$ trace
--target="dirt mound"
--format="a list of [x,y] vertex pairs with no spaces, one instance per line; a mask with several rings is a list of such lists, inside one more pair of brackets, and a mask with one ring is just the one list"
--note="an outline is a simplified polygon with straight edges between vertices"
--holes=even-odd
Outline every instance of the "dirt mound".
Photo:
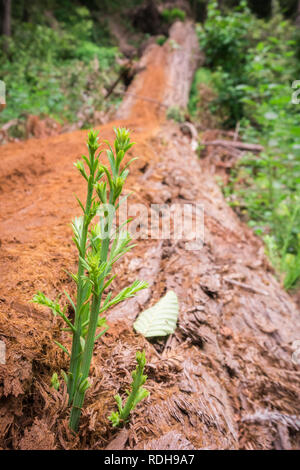
[[[149,281],[149,289],[109,313],[110,330],[97,343],[92,366],[92,386],[88,392],[79,435],[74,438],[68,428],[67,390],[56,391],[49,386],[52,373],[67,367],[67,359],[52,340],[67,341],[51,313],[27,303],[39,288],[54,299],[64,288],[72,295],[74,288],[64,270],[72,270],[77,253],[71,241],[70,219],[79,213],[74,194],[83,197],[85,189],[72,164],[85,150],[85,131],[3,146],[0,164],[0,192],[2,256],[0,262],[1,285],[0,306],[0,339],[6,343],[7,365],[0,365],[0,447],[17,449],[102,449],[106,448],[163,449],[239,449],[299,448],[300,370],[291,362],[292,342],[300,338],[299,313],[294,303],[278,284],[264,255],[262,244],[228,207],[214,179],[213,165],[201,164],[192,150],[190,137],[182,135],[177,125],[163,122],[166,106],[187,101],[189,84],[196,61],[196,38],[191,24],[176,23],[170,34],[180,47],[172,48],[172,42],[161,47],[152,45],[142,58],[146,69],[136,76],[120,109],[118,121],[100,128],[101,137],[111,140],[113,125],[125,125],[131,128],[136,145],[130,153],[139,157],[129,177],[128,187],[134,191],[129,204],[203,204],[205,213],[204,245],[201,250],[189,251],[185,240],[139,240],[137,246],[119,265],[116,289],[137,278]],[[153,304],[168,288],[176,291],[180,304],[179,326],[168,342],[150,343],[132,330],[132,322],[142,309]],[[120,431],[112,430],[107,417],[114,407],[113,394],[124,392],[129,383],[136,349],[146,348],[149,397],[137,408],[127,429]]]

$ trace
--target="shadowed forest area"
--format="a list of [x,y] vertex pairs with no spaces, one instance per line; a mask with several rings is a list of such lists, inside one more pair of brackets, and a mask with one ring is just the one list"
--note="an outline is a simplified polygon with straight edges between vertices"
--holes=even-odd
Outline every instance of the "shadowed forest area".
[[300,67],[300,0],[173,0],[128,0],[46,1],[0,0],[0,274],[0,450],[189,450],[295,450],[300,448]]

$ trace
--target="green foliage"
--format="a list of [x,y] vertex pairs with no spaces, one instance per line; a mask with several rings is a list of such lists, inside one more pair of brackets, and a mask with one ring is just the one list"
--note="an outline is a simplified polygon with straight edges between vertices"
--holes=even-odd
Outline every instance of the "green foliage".
[[284,286],[288,289],[294,286],[300,277],[300,196],[300,166],[299,159],[294,159],[294,155],[287,156],[283,154],[279,156],[272,148],[268,148],[258,157],[250,155],[242,160],[232,172],[229,185],[224,190],[229,202],[240,215],[244,216],[257,235],[262,236],[266,244],[267,252],[272,263],[277,271],[282,274]]
[[173,120],[178,123],[181,123],[185,121],[184,110],[177,106],[172,106],[167,109],[166,117],[170,120]]
[[220,122],[223,114],[220,106],[216,104],[216,97],[218,97],[217,88],[214,79],[214,73],[209,68],[201,67],[196,72],[191,87],[188,108],[190,115],[200,124],[202,121],[204,126],[210,127],[210,123],[206,122],[208,119],[208,113],[212,116],[218,117]]
[[118,408],[118,412],[112,412],[109,419],[114,427],[118,426],[123,423],[126,423],[131,412],[134,410],[138,403],[149,396],[149,391],[142,387],[146,381],[147,377],[144,373],[144,370],[146,362],[145,351],[139,352],[139,350],[136,354],[136,359],[138,364],[135,371],[132,372],[132,376],[133,380],[131,384],[131,391],[127,390],[126,392],[128,396],[124,408],[122,404],[122,399],[119,394],[114,397],[116,401]]
[[[265,151],[259,156],[247,155],[231,173],[231,182],[223,190],[229,201],[236,211],[246,219],[258,235],[264,238],[270,258],[278,272],[281,273],[285,287],[289,288],[295,285],[300,276],[299,264],[300,252],[299,240],[300,220],[298,211],[300,188],[300,133],[299,128],[300,106],[291,103],[292,90],[290,85],[298,77],[299,67],[296,57],[299,40],[295,27],[281,16],[277,11],[269,21],[260,20],[253,16],[243,1],[237,9],[220,14],[216,2],[210,2],[208,9],[208,18],[204,26],[197,29],[201,46],[205,49],[206,65],[211,69],[210,85],[217,93],[217,98],[210,103],[210,108],[213,113],[223,117],[223,125],[231,127],[240,122],[240,133],[245,140],[252,142],[260,141]],[[196,81],[191,96],[190,107],[195,115],[200,102]]]
[[228,115],[225,124],[229,126],[241,118],[243,113],[243,107],[241,101],[242,93],[236,86],[246,80],[245,60],[245,53],[249,45],[249,41],[248,37],[253,25],[253,18],[244,0],[239,7],[225,16],[218,8],[217,2],[210,2],[208,6],[207,19],[203,27],[199,25],[197,29],[200,45],[205,51],[206,61],[206,65],[212,68],[215,72],[214,77],[215,84],[218,90],[218,97],[215,105],[218,107],[226,108]]
[[176,21],[177,20],[184,21],[186,17],[186,13],[182,10],[178,8],[175,8],[171,9],[164,9],[162,12],[162,17],[164,21],[168,23],[172,23]]
[[154,306],[142,312],[133,325],[135,330],[147,338],[152,337],[161,337],[172,334],[175,332],[179,311],[177,295],[173,291],[169,291],[166,295],[159,300]]
[[206,56],[206,64],[215,68],[219,66],[224,67],[228,72],[234,64],[239,68],[242,66],[241,56],[243,56],[248,45],[248,35],[252,21],[252,17],[244,0],[239,7],[227,14],[222,13],[218,8],[217,2],[213,1],[208,4],[207,19],[203,28],[199,24],[197,31],[201,46],[204,48]]
[[278,14],[268,23],[258,19],[252,15],[245,2],[241,2],[240,6],[225,14],[220,12],[216,2],[211,2],[208,7],[208,17],[204,27],[198,25],[198,35],[201,47],[205,50],[206,60],[206,65],[213,70],[213,82],[218,91],[218,99],[213,103],[215,111],[219,109],[225,110],[227,115],[224,124],[230,127],[247,115],[247,104],[245,100],[245,86],[253,87],[261,101],[265,96],[265,91],[262,97],[261,92],[257,93],[257,85],[269,86],[280,78],[281,82],[291,80],[295,73],[295,64],[290,60],[294,54],[293,50],[295,46],[293,27]]
[[119,69],[115,59],[119,56],[118,48],[107,45],[102,46],[93,42],[93,24],[88,9],[81,7],[76,7],[68,16],[61,14],[61,22],[54,28],[42,23],[25,23],[15,20],[13,27],[13,36],[9,41],[7,53],[3,48],[4,37],[0,37],[0,79],[5,81],[7,92],[7,106],[0,115],[0,124],[13,119],[21,117],[25,114],[47,115],[61,122],[77,122],[79,112],[85,107],[89,112],[81,125],[85,127],[92,123],[94,110],[106,110],[110,103],[105,102],[101,89],[112,82],[117,76]]
[[[70,426],[72,430],[77,431],[85,394],[90,385],[88,378],[95,341],[103,335],[108,329],[105,318],[101,315],[112,306],[135,295],[139,291],[147,287],[147,283],[138,281],[120,291],[116,296],[112,297],[113,290],[107,291],[113,280],[112,269],[114,264],[133,247],[129,233],[120,227],[113,233],[112,226],[116,211],[119,205],[118,200],[128,174],[128,167],[132,161],[122,166],[123,160],[127,151],[132,147],[129,131],[121,128],[115,130],[116,138],[114,144],[114,150],[107,141],[108,148],[107,153],[109,166],[104,165],[99,159],[103,151],[99,151],[98,132],[89,131],[87,144],[89,152],[89,157],[84,156],[74,164],[87,183],[87,195],[85,205],[78,199],[83,215],[73,221],[73,239],[78,251],[78,270],[76,274],[70,273],[77,286],[77,296],[75,301],[65,292],[67,298],[75,312],[74,324],[66,315],[66,309],[62,309],[57,301],[53,302],[39,291],[33,298],[33,302],[49,307],[55,316],[59,315],[64,321],[67,326],[62,330],[69,332],[72,336],[72,349],[70,354],[61,343],[55,342],[62,350],[70,356],[70,368],[68,374],[62,373],[63,377],[66,382],[71,407]],[[58,377],[54,374],[52,378],[52,385],[57,389],[59,385]],[[93,221],[97,214],[100,218],[99,222],[94,225]]]
[[58,375],[55,371],[55,373],[53,373],[51,380],[51,385],[55,390],[59,390],[60,384],[58,377]]
[[167,39],[167,37],[163,35],[161,35],[156,38],[156,43],[161,46],[163,46]]

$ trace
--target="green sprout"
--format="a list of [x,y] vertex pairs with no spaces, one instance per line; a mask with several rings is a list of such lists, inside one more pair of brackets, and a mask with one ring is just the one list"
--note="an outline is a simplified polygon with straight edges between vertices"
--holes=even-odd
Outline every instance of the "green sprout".
[[53,373],[51,380],[51,385],[55,390],[59,390],[60,384],[58,377],[58,375],[55,371],[55,373]]
[[[126,152],[135,144],[130,141],[130,135],[128,130],[123,128],[114,129],[116,136],[114,143],[114,148],[105,140],[108,147],[107,154],[109,165],[105,165],[99,160],[103,150],[99,150],[98,133],[93,130],[89,131],[87,144],[89,156],[84,156],[74,165],[86,181],[87,185],[87,194],[85,204],[77,199],[83,213],[81,217],[75,218],[72,225],[74,235],[73,239],[78,251],[78,269],[76,274],[69,273],[76,284],[77,290],[76,300],[72,300],[67,291],[65,294],[75,313],[74,323],[68,318],[66,306],[63,310],[58,301],[53,301],[46,297],[42,292],[38,292],[33,298],[33,302],[50,308],[55,316],[60,316],[67,326],[61,330],[71,333],[72,338],[72,347],[70,353],[63,344],[54,341],[70,358],[69,372],[61,371],[62,376],[66,383],[71,411],[69,424],[71,429],[77,433],[86,391],[90,387],[89,376],[90,367],[95,343],[108,329],[103,313],[113,306],[124,300],[134,296],[138,291],[147,287],[147,282],[136,281],[113,297],[109,287],[115,277],[111,273],[113,266],[119,258],[129,251],[132,247],[130,234],[120,226],[113,233],[112,226],[116,211],[120,205],[119,199],[129,172],[128,167],[134,159],[130,160],[126,165],[122,165]],[[54,374],[51,382],[53,387],[58,389],[60,385],[57,374]],[[99,222],[93,223],[95,215],[99,215]]]
[[131,391],[126,390],[128,397],[123,408],[122,400],[119,394],[114,397],[118,407],[118,412],[112,412],[108,419],[112,422],[113,427],[119,426],[122,423],[126,423],[131,412],[136,406],[140,401],[149,396],[149,391],[142,387],[146,381],[147,376],[143,374],[146,362],[145,351],[138,351],[136,354],[136,359],[138,364],[135,371],[132,372],[132,376],[133,380],[131,384]]

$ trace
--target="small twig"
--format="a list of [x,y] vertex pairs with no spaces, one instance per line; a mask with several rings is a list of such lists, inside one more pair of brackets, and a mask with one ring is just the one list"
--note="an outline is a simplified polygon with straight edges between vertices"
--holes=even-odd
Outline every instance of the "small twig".
[[262,290],[256,288],[247,284],[242,283],[228,278],[224,278],[225,283],[226,282],[251,291],[255,293],[256,293],[268,296],[270,294]]
[[115,88],[118,84],[123,78],[124,74],[124,70],[122,73],[120,73],[116,80],[115,80],[111,86],[107,91],[106,95],[105,95],[104,99],[106,99],[111,95]]
[[161,356],[163,358],[165,357],[166,353],[169,348],[171,344],[173,339],[173,335],[171,334],[168,338],[166,342],[163,350]]
[[113,83],[108,90],[106,95],[105,95],[104,99],[107,99],[112,93],[120,81],[123,80],[126,86],[126,82],[129,82],[128,83],[133,79],[136,74],[144,70],[147,67],[135,67],[133,63],[129,61],[122,68],[119,74],[119,75]]
[[18,124],[18,119],[14,119],[12,120],[11,120],[6,123],[2,126],[0,130],[5,132],[6,131],[10,129],[10,127],[14,126],[14,125]]
[[168,108],[168,106],[161,102],[157,100],[150,98],[135,94],[136,93],[128,92],[129,91],[125,91],[123,92],[119,92],[127,95],[133,96],[135,97],[142,100],[155,103],[162,107]]
[[234,142],[236,142],[239,134],[240,126],[240,121],[238,121],[236,127],[233,139]]
[[246,143],[238,141],[217,140],[213,141],[203,142],[201,142],[201,145],[210,146],[217,146],[232,147],[244,150],[255,151],[259,152],[264,150],[264,149],[261,145],[255,144]]

